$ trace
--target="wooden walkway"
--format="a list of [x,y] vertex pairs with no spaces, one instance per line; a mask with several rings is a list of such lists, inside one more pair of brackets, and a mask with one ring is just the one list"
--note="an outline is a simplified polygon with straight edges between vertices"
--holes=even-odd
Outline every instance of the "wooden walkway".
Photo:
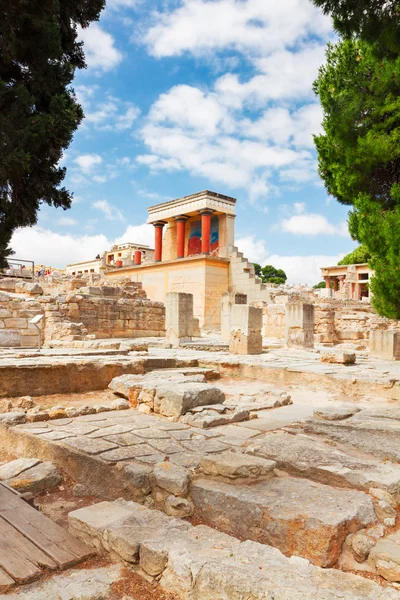
[[39,578],[44,570],[63,570],[80,562],[92,555],[93,551],[62,528],[53,522],[22,499],[19,494],[4,484],[0,483],[0,593],[7,591],[16,584],[25,584]]

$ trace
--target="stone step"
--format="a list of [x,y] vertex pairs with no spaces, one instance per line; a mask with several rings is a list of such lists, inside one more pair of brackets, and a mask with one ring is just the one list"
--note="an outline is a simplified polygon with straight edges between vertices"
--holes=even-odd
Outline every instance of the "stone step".
[[395,419],[375,417],[371,415],[366,411],[362,411],[348,419],[337,421],[329,421],[321,419],[312,419],[307,421],[304,426],[305,433],[321,434],[331,439],[356,448],[385,460],[390,460],[396,462],[400,462],[400,421]]
[[353,451],[349,452],[335,447],[331,443],[302,434],[294,435],[290,433],[280,431],[265,434],[260,441],[250,442],[246,451],[253,455],[276,461],[278,467],[290,473],[311,479],[326,484],[368,490],[372,487],[387,490],[400,503],[400,466],[389,462],[381,462],[372,456],[360,455]]
[[400,600],[400,592],[390,587],[383,588],[372,581],[336,570],[324,569],[311,565],[307,560],[295,556],[288,558],[275,548],[250,541],[243,542],[203,525],[195,526],[131,502],[115,501],[96,504],[70,513],[68,518],[71,532],[83,540],[108,553],[113,557],[135,565],[139,573],[149,579],[157,580],[164,591],[171,592],[179,599],[204,600],[237,600],[242,597],[251,600],[263,600],[275,598],[281,600],[309,600],[313,598],[321,600]]
[[363,492],[343,490],[302,479],[290,477],[277,477],[267,481],[250,485],[235,485],[203,478],[192,482],[191,495],[195,511],[194,516],[202,522],[241,539],[248,539],[273,546],[289,556],[294,554],[308,559],[314,564],[325,567],[333,566],[339,558],[343,542],[348,534],[373,523],[376,519],[372,498]]

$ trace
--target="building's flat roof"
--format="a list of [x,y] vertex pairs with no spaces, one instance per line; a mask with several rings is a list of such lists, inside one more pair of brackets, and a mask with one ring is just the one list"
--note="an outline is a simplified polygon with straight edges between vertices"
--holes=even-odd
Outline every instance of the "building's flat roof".
[[235,198],[231,197],[215,192],[209,190],[205,190],[193,194],[178,198],[155,205],[149,207],[148,210],[150,213],[153,209],[166,208],[175,204],[179,204],[183,202],[189,201],[207,196],[216,198],[217,199],[221,199],[235,204],[237,200]]
[[328,269],[343,269],[347,268],[351,266],[358,267],[366,267],[370,269],[368,263],[359,263],[359,264],[339,265],[327,266],[319,268],[324,270]]
[[73,267],[81,265],[91,264],[95,263],[99,263],[101,259],[92,259],[94,260],[89,260],[77,263],[74,263],[68,264],[66,268],[69,267]]

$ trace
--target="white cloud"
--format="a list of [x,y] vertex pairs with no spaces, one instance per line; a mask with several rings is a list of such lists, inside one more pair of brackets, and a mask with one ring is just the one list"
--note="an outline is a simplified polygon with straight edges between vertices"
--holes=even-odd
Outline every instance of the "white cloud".
[[298,235],[312,236],[323,235],[337,235],[345,237],[349,237],[348,229],[346,223],[342,222],[336,225],[329,222],[327,218],[321,214],[309,213],[300,213],[302,214],[297,214],[281,221],[277,228],[282,231]]
[[92,205],[97,210],[101,211],[107,220],[118,221],[123,221],[124,217],[121,211],[117,207],[105,200],[95,201]]
[[88,174],[92,172],[95,166],[102,164],[102,159],[100,155],[96,154],[85,154],[81,155],[74,159],[74,161],[84,173]]
[[343,256],[343,254],[335,256],[329,255],[285,256],[269,253],[264,240],[260,240],[254,235],[239,237],[235,243],[244,256],[251,261],[256,262],[262,265],[271,264],[275,267],[283,269],[288,277],[287,282],[291,284],[303,284],[314,285],[321,280],[321,274],[320,269],[325,266],[335,265]]
[[63,216],[58,219],[57,223],[62,226],[73,226],[77,224],[78,222],[74,219],[69,217]]
[[122,61],[123,55],[115,46],[115,41],[112,35],[102,29],[99,24],[93,23],[90,27],[83,29],[78,25],[78,35],[80,40],[84,42],[84,50],[88,67],[98,73],[108,71],[113,69]]
[[114,241],[115,244],[119,244],[127,242],[137,243],[147,245],[154,248],[154,227],[147,223],[139,225],[129,225],[123,234]]
[[255,56],[264,55],[287,45],[293,46],[304,37],[311,36],[320,37],[328,34],[331,29],[330,19],[324,16],[312,3],[305,0],[281,0],[277,3],[263,0],[250,0],[238,2],[234,0],[216,0],[212,2],[205,0],[183,0],[180,6],[170,12],[155,13],[154,22],[145,35],[144,40],[152,54],[158,57],[167,56],[176,56],[186,52],[202,56],[225,49],[236,50],[246,55]]
[[97,254],[101,253],[110,247],[110,243],[105,235],[100,234],[91,236],[87,235],[81,236],[75,236],[67,234],[59,234],[47,229],[37,226],[30,228],[18,229],[14,234],[11,241],[11,246],[14,250],[17,256],[30,257],[37,263],[60,268],[64,268],[68,264],[87,260],[94,259]]

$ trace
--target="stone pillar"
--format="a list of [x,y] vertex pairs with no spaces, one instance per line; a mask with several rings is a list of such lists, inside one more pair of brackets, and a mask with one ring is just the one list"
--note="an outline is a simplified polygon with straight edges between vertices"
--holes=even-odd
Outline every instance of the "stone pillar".
[[333,286],[334,292],[337,292],[338,290],[338,279],[335,277],[333,281]]
[[262,354],[262,309],[254,306],[237,304],[233,304],[231,310],[231,323],[229,347],[230,354]]
[[300,302],[290,303],[286,304],[285,325],[285,347],[314,348],[314,305]]
[[176,347],[182,342],[191,342],[194,332],[193,298],[193,294],[172,292],[166,294],[166,339]]
[[400,331],[396,330],[389,330],[385,331],[381,330],[374,330],[370,332],[369,339],[369,347],[370,355],[379,358],[387,360],[400,360]]
[[165,222],[163,221],[159,221],[154,223],[153,224],[155,228],[155,252],[154,256],[155,262],[161,262],[162,258],[162,248],[163,232],[163,228],[165,224]]
[[329,276],[325,276],[324,278],[326,285],[326,289],[330,289],[331,278]]
[[201,217],[201,222],[202,238],[201,242],[202,246],[202,254],[209,254],[210,252],[211,242],[210,238],[211,230],[211,216],[214,210],[209,209],[205,209],[200,211]]
[[141,251],[135,251],[134,256],[134,265],[140,265],[142,261],[142,255]]
[[187,220],[187,216],[180,216],[175,218],[177,225],[177,259],[184,258],[185,250],[185,225]]
[[247,295],[238,293],[226,293],[222,295],[221,306],[221,336],[222,340],[226,341],[230,341],[231,325],[231,309],[234,304],[247,304]]

